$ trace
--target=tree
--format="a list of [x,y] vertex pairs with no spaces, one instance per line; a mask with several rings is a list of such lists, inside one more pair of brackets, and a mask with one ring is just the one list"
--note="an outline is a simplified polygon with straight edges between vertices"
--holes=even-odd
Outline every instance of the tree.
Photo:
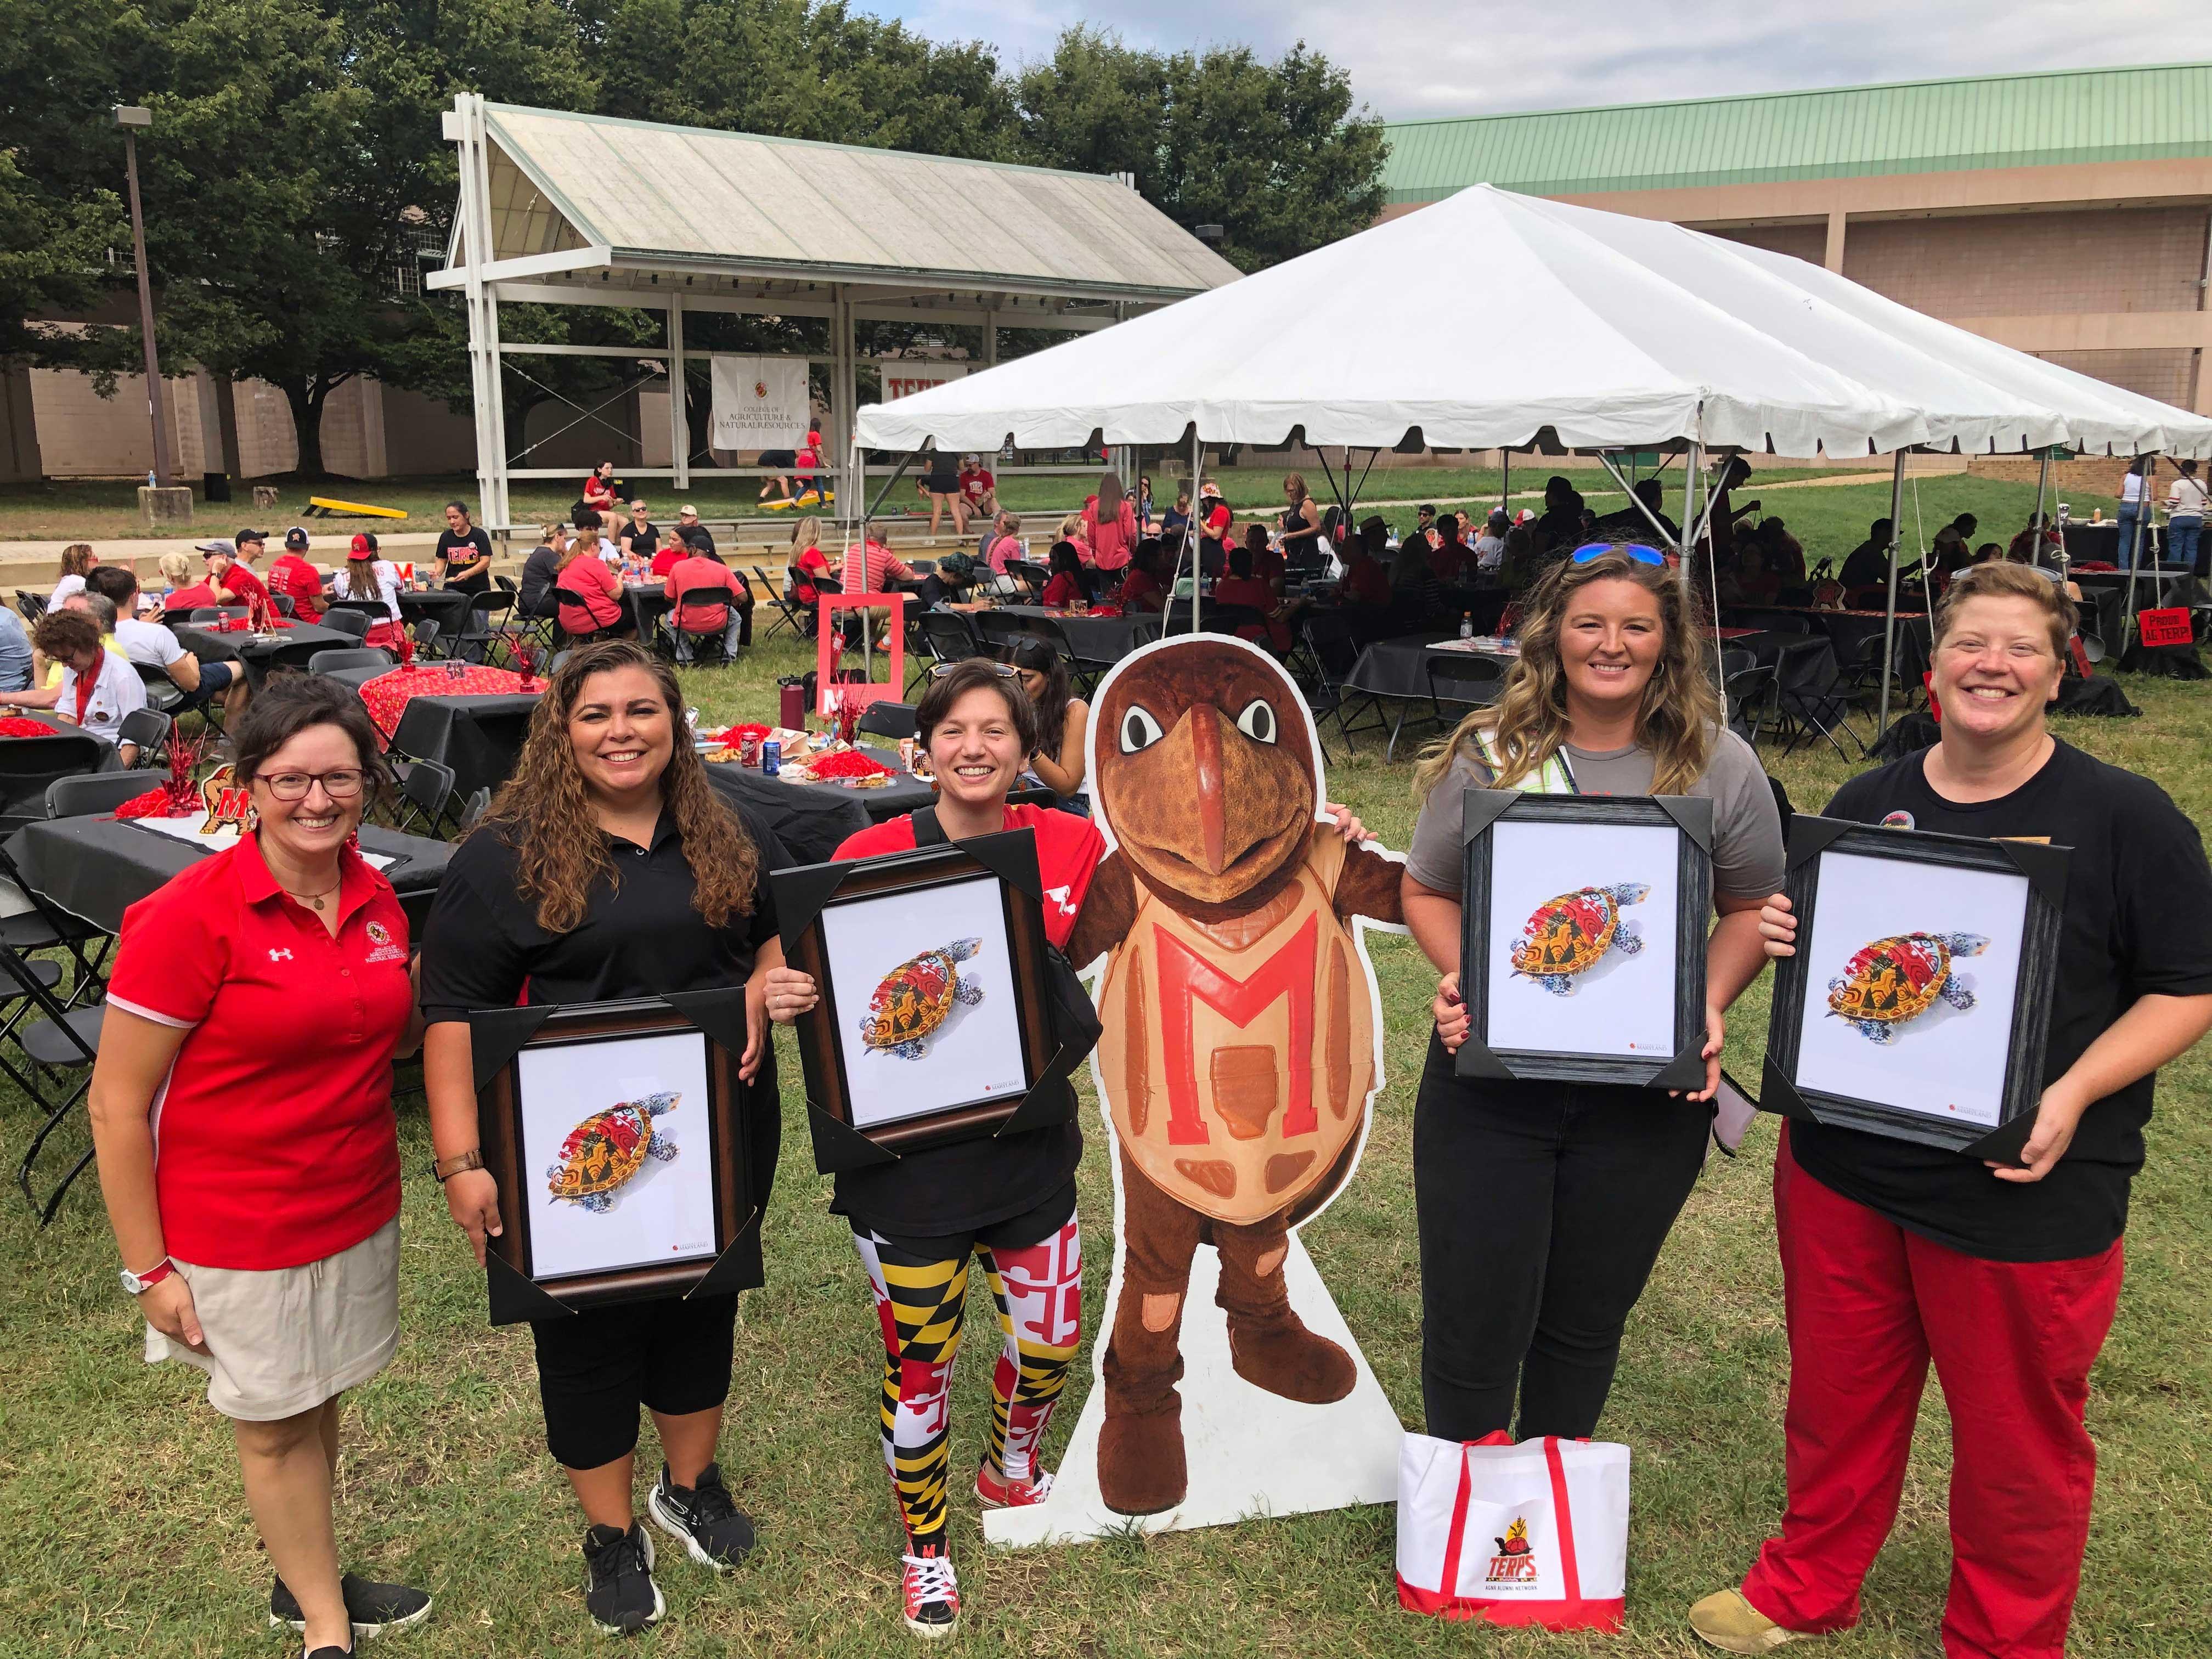
[[1062,34],[1051,59],[1023,72],[1017,91],[1025,141],[1036,159],[1046,164],[1095,172],[1133,172],[1141,194],[1188,229],[1209,222],[1224,227],[1224,255],[1243,270],[1256,270],[1312,250],[1370,225],[1382,208],[1384,146],[1380,118],[1355,104],[1347,76],[1301,42],[1271,65],[1241,46],[1167,55],[1131,50],[1112,33],[1079,27]]

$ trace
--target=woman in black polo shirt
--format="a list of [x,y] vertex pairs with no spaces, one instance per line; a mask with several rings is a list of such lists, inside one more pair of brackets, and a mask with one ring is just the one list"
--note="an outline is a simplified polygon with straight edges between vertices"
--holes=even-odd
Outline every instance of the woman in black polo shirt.
[[[451,1212],[483,1259],[485,1233],[499,1231],[496,1184],[481,1165],[467,1012],[472,1009],[583,1003],[745,984],[750,1037],[739,1073],[764,1105],[752,1115],[756,1210],[766,1205],[779,1146],[775,1069],[760,985],[782,958],[765,871],[790,862],[769,832],[743,820],[716,796],[684,727],[681,696],[670,670],[633,643],[616,641],[582,647],[562,666],[533,716],[514,777],[453,859],[429,920],[422,960],[425,1073],[438,1171]],[[627,1634],[655,1622],[665,1606],[652,1576],[653,1545],[633,1513],[632,1464],[641,1404],[653,1412],[665,1458],[648,1512],[700,1564],[723,1571],[751,1548],[754,1530],[723,1485],[714,1453],[730,1378],[736,1296],[623,1303],[532,1325],[549,1448],[565,1469],[586,1516],[586,1607],[602,1629]],[[746,1284],[762,1283],[757,1231],[745,1240],[754,1255]]]
[[[1827,817],[1948,834],[2051,842],[2071,848],[2040,1103],[2019,1165],[1987,1164],[1941,1148],[1802,1121],[1788,1121],[1777,1152],[1774,1192],[1792,1370],[1785,1422],[1788,1509],[1740,1589],[1718,1590],[1690,1609],[1692,1626],[1713,1645],[1747,1655],[1857,1622],[1860,1587],[1894,1520],[1929,1364],[1941,1381],[1953,1436],[1949,1516],[1954,1559],[1941,1637],[1945,1653],[2014,1659],[2063,1654],[2087,1534],[2096,1452],[2083,1422],[2089,1375],[2117,1310],[2130,1180],[2142,1164],[2155,1073],[2212,1029],[2212,878],[2196,828],[2156,785],[2053,738],[2044,710],[2057,691],[2075,607],[2039,571],[1994,562],[1954,577],[1934,617],[1933,687],[1944,716],[1938,745],[1848,781],[1825,809]],[[1794,953],[1796,921],[1778,893],[1760,913],[1770,955]]]

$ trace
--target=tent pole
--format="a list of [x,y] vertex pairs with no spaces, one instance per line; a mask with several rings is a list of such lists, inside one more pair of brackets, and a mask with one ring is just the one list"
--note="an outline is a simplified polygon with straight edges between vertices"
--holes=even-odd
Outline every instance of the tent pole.
[[1202,479],[1203,441],[1194,420],[1193,425],[1193,457],[1192,473],[1194,495],[1192,516],[1186,522],[1185,549],[1189,556],[1194,587],[1191,601],[1191,631],[1194,636],[1200,630],[1200,588],[1202,585],[1202,574],[1199,568],[1194,535],[1197,512],[1203,498],[1195,493]]
[[679,493],[690,489],[690,445],[685,394],[686,380],[684,336],[684,313],[682,293],[671,294],[666,322],[670,353],[669,383],[672,486]]
[[1500,453],[1502,471],[1501,485],[1501,509],[1507,514],[1510,524],[1512,515],[1510,504],[1510,449],[1501,447]]
[[[1595,452],[1606,469],[1628,495],[1630,505],[1639,513],[1664,542],[1673,541],[1668,535],[1663,526],[1649,507],[1635,493],[1607,451],[1601,450]],[[1685,558],[1689,557],[1690,546],[1679,541],[1674,541],[1676,550]]]
[[2153,500],[2151,480],[2154,474],[2155,454],[2147,454],[2137,458],[2142,465],[2139,509],[2131,529],[2128,551],[2129,584],[2129,599],[2132,613],[2139,617],[2141,611],[2140,583],[2142,567],[2142,556],[2148,539],[2145,532]]
[[2035,517],[2035,550],[2033,562],[2040,563],[2045,516],[2045,503],[2050,472],[2051,456],[2047,445],[2041,454],[2039,475],[2037,505]]
[[1697,544],[1700,501],[1698,483],[1702,465],[1702,406],[1700,403],[1697,434],[1692,439],[1685,456],[1686,464],[1682,515],[1683,535],[1680,580],[1686,588],[1691,586],[1692,572],[1687,550]]
[[1883,665],[1876,737],[1877,744],[1887,733],[1894,653],[1894,640],[1899,578],[1898,566],[1905,454],[1902,447],[1894,453],[1891,520],[1892,534],[1888,550],[1887,599],[1885,623]]

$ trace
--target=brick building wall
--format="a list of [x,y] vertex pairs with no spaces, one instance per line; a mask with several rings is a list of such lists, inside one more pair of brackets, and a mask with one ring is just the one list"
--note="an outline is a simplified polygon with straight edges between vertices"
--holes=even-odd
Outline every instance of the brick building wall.
[[1844,276],[1916,309],[1945,319],[2058,313],[2169,312],[2197,310],[2207,251],[2208,210],[2197,206],[1852,221],[1843,260]]
[[1713,232],[1721,238],[1802,259],[1817,265],[1823,263],[1826,249],[1826,227],[1814,224],[1729,228]]

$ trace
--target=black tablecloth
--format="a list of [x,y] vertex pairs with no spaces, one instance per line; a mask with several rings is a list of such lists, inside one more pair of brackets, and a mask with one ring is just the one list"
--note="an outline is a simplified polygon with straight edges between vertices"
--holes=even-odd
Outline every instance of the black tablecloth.
[[[927,782],[904,775],[878,788],[855,789],[832,783],[797,784],[732,763],[714,763],[705,768],[711,781],[726,795],[750,806],[776,831],[795,856],[805,862],[826,862],[844,839],[863,829],[932,804],[936,793]],[[1037,787],[1013,790],[1010,802],[1051,806],[1055,799],[1051,792]],[[879,757],[896,767],[895,758]]]
[[386,665],[323,671],[319,677],[348,685],[357,692],[367,683],[392,672],[392,665]]
[[[2123,563],[2123,550],[2117,521],[2094,523],[2069,522],[2063,532],[2068,557],[2071,562],[2100,561],[2117,564]],[[2163,551],[2164,528],[2145,525],[2140,532],[2138,556],[2149,560]]]
[[[9,840],[8,848],[30,885],[63,909],[109,933],[119,930],[124,910],[207,854],[205,849],[110,817],[74,817],[30,823]],[[402,860],[385,869],[418,938],[453,848],[446,843],[367,824],[359,832],[364,851]]]
[[623,584],[624,604],[636,628],[638,639],[649,644],[653,640],[657,621],[672,608],[666,596],[665,581],[653,581],[637,585]]
[[532,712],[543,694],[500,696],[416,696],[407,702],[392,740],[392,751],[407,757],[437,761],[454,770],[456,792],[465,799],[480,787],[498,788],[513,773]]
[[185,623],[174,630],[179,642],[202,661],[223,660],[240,662],[250,683],[258,690],[272,665],[290,665],[305,672],[308,658],[317,650],[360,648],[362,641],[349,634],[315,624],[300,623],[261,639],[244,633],[222,633]]
[[[59,779],[105,770],[118,763],[115,748],[103,738],[42,714],[15,717],[36,719],[52,728],[52,737],[0,738],[0,818],[12,815],[42,817],[44,797],[48,785]],[[148,787],[156,781],[149,774]]]
[[[410,627],[426,620],[436,622],[441,637],[429,656],[448,655],[451,642],[465,626],[470,605],[474,596],[459,590],[441,588],[420,591],[403,587],[397,593],[402,624]],[[389,612],[381,600],[332,599],[329,607],[355,611],[369,617],[373,624],[389,621]]]
[[2178,566],[2154,568],[2146,566],[2137,574],[2127,572],[2072,572],[2074,580],[2082,588],[2086,601],[2091,594],[2115,596],[2121,611],[2188,605],[2197,597],[2192,574]]
[[1431,695],[1427,665],[1431,656],[1451,661],[1472,655],[1510,665],[1517,659],[1484,652],[1469,653],[1435,648],[1441,640],[1452,639],[1453,634],[1438,636],[1415,635],[1376,641],[1362,651],[1343,684],[1347,689],[1378,696],[1426,700]]
[[1059,624],[1077,658],[1088,662],[1116,662],[1143,644],[1160,636],[1161,617],[1149,614],[1112,616],[1072,616],[1031,605],[1004,605],[997,607],[995,614],[1047,620]]

